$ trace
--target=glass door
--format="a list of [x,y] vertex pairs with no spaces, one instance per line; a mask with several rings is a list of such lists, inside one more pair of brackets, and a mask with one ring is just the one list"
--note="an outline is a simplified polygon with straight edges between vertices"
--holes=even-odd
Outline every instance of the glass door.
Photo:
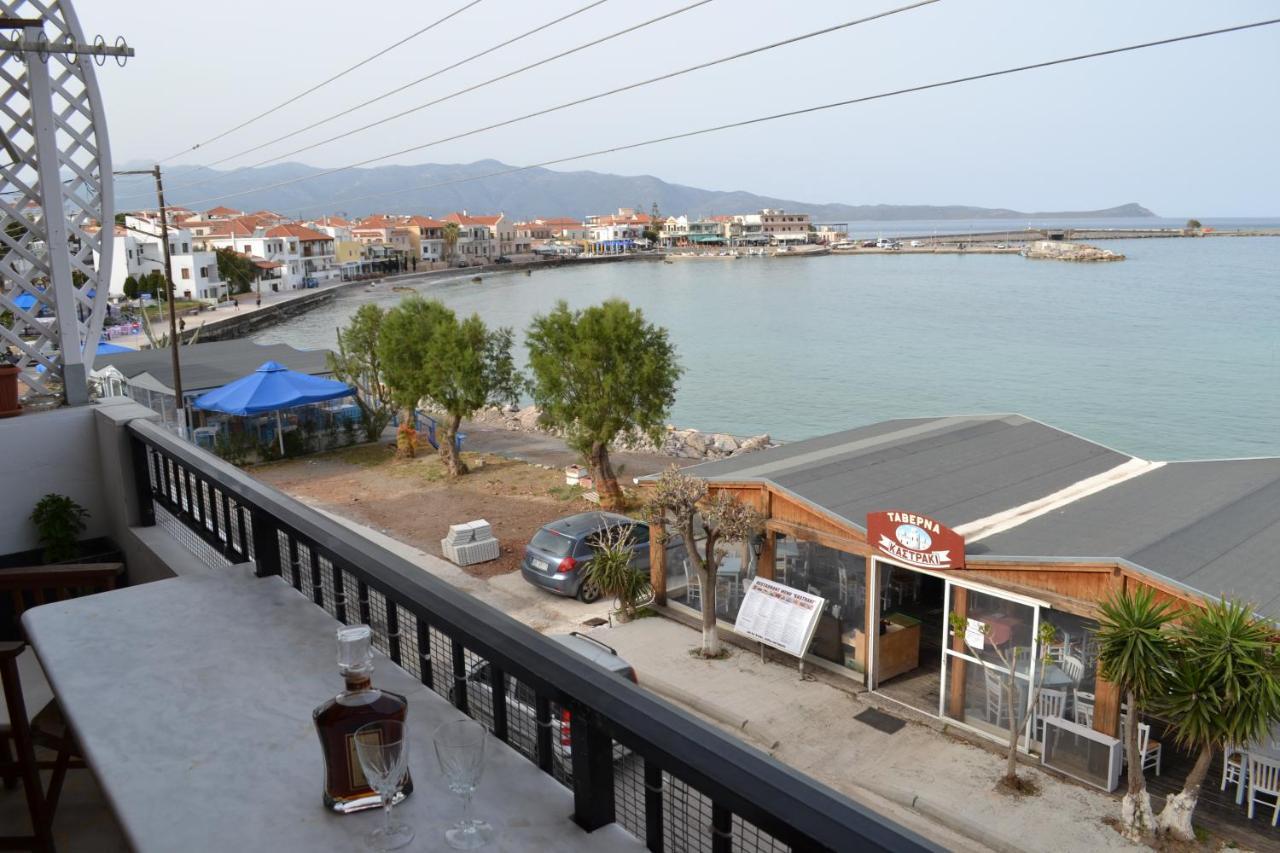
[[[1005,742],[1014,726],[1025,748],[1028,739],[1040,739],[1030,704],[1032,691],[1030,687],[1038,678],[1036,641],[1040,612],[1037,603],[948,581],[946,606],[948,617],[944,644],[942,681],[939,715]],[[963,620],[963,628],[958,629],[949,623],[955,616]]]

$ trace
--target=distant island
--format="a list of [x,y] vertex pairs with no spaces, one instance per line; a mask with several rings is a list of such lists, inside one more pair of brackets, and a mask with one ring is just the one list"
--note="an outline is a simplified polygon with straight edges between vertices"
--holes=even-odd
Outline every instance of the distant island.
[[[455,210],[502,212],[516,220],[553,216],[580,217],[628,206],[648,212],[655,202],[662,213],[702,216],[775,208],[810,214],[816,222],[927,220],[1091,218],[1152,218],[1156,214],[1134,202],[1098,210],[1029,212],[962,205],[916,205],[816,203],[758,195],[745,191],[718,191],[670,183],[653,176],[628,176],[588,171],[563,172],[539,168],[489,178],[481,176],[516,168],[492,159],[466,164],[392,165],[353,169],[281,187],[247,193],[224,202],[242,210],[268,209],[288,216],[311,217],[331,212],[355,217],[390,210],[440,215]],[[325,171],[299,163],[284,163],[239,171],[180,166],[166,170],[166,197],[172,205],[212,207],[221,201],[200,205],[200,201]],[[122,210],[151,205],[149,177],[116,177],[117,206]],[[360,201],[342,202],[342,198],[367,197]]]

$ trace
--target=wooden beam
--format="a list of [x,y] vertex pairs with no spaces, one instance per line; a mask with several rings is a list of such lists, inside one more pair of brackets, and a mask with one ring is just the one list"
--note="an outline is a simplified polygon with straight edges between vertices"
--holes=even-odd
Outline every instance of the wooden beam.
[[[947,673],[948,687],[947,713],[950,718],[965,722],[965,697],[967,670],[967,662],[964,658],[944,655],[942,664],[945,668],[950,662],[951,668]],[[952,585],[951,590],[951,611],[963,616],[967,616],[968,606],[967,598],[968,592],[967,588]],[[951,647],[955,651],[966,652],[963,633],[956,632],[952,638]],[[943,617],[946,621],[950,615],[943,613]]]
[[659,605],[667,605],[667,593],[666,584],[667,572],[666,567],[667,559],[667,532],[665,524],[660,520],[654,520],[650,526],[650,580],[655,598],[655,603]]

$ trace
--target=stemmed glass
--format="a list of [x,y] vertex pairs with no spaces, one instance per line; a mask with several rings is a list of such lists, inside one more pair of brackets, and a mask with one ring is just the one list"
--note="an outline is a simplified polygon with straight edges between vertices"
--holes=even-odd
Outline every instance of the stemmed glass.
[[463,808],[461,820],[446,832],[446,839],[450,846],[457,849],[474,849],[489,843],[493,833],[492,828],[486,821],[471,818],[470,811],[472,796],[483,774],[487,730],[474,720],[464,719],[443,724],[436,729],[433,738],[435,751],[448,788],[454,793],[463,797]]
[[356,752],[362,770],[369,784],[381,797],[384,814],[383,826],[372,831],[367,838],[371,849],[382,851],[399,849],[410,843],[414,837],[414,829],[403,823],[392,823],[391,812],[393,802],[406,776],[409,751],[408,732],[404,722],[393,720],[380,720],[361,726],[354,734]]

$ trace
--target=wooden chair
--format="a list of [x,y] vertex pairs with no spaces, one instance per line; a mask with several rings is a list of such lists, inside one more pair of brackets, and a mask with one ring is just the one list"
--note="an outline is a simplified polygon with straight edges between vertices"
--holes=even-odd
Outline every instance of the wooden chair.
[[[1259,804],[1274,809],[1271,823],[1274,828],[1280,816],[1280,762],[1250,751],[1247,756],[1248,766],[1248,819],[1254,818],[1255,805]],[[1259,794],[1263,795],[1266,799],[1258,799]]]
[[1236,801],[1237,805],[1242,804],[1247,780],[1248,757],[1246,749],[1234,744],[1228,744],[1224,746],[1223,767],[1220,790],[1224,792],[1229,784],[1234,784],[1237,788]]
[[1033,729],[1035,740],[1042,743],[1044,739],[1044,719],[1048,717],[1064,718],[1066,705],[1067,695],[1066,691],[1043,688],[1036,699],[1035,722]]
[[[0,720],[0,777],[10,789],[22,782],[34,831],[32,836],[0,838],[0,849],[53,850],[52,822],[67,770],[85,767],[79,748],[64,720],[33,650],[21,641],[0,643],[0,683],[3,687],[5,714]],[[28,607],[113,589],[124,568],[121,563],[106,563],[14,568],[0,570],[0,594],[8,591],[17,623]],[[34,752],[37,745],[55,752],[54,760],[38,760]],[[48,789],[41,787],[40,770],[52,770]],[[29,706],[24,691],[33,699]]]

